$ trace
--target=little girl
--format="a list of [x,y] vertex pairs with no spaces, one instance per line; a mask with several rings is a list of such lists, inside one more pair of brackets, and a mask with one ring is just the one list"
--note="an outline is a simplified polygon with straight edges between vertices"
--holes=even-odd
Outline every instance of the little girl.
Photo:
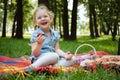
[[[36,24],[35,30],[32,35],[30,40],[31,44],[32,52],[30,57],[32,64],[29,66],[35,68],[42,66],[52,65],[57,66],[69,66],[67,65],[66,64],[66,63],[70,63],[72,60],[71,61],[72,56],[73,55],[68,53],[70,52],[64,53],[59,47],[59,37],[58,32],[53,30],[52,28],[51,30],[51,24],[53,20],[54,16],[54,14],[50,11],[48,9],[45,5],[41,4],[36,10],[34,14],[34,18],[35,26]],[[60,58],[61,57],[63,58]]]

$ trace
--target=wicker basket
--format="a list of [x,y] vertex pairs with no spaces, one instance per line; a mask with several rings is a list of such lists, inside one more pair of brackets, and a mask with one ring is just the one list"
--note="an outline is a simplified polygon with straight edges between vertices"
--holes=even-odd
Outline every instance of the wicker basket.
[[79,45],[76,50],[73,57],[72,58],[75,62],[77,60],[81,57],[77,56],[78,51],[81,47],[88,46],[92,48],[92,50],[93,48],[92,53],[96,54],[96,49],[94,48],[95,47],[89,44],[81,44],[83,45]]
[[96,49],[94,48],[95,47],[89,44],[83,44],[79,46],[78,46],[75,52],[75,57],[77,53],[80,48],[84,46],[88,46],[92,48],[95,55],[96,53]]

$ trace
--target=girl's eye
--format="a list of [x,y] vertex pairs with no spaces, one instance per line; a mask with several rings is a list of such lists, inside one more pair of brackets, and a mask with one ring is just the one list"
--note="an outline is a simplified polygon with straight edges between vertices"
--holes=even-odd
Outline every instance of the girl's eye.
[[41,17],[38,17],[38,19],[41,19]]
[[46,14],[44,17],[48,17]]

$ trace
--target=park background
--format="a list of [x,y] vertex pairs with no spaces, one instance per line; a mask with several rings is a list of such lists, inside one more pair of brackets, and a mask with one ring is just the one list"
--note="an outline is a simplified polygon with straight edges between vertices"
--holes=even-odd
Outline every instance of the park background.
[[[27,44],[29,41],[31,35],[34,30],[34,26],[33,18],[34,12],[37,6],[39,6],[39,4],[45,4],[50,10],[54,12],[54,16],[55,16],[52,26],[53,29],[58,30],[60,35],[60,39],[65,42],[66,41],[71,41],[73,42],[78,41],[80,42],[79,45],[83,43],[87,43],[87,41],[97,39],[100,41],[99,38],[104,40],[103,35],[106,38],[112,43],[114,44],[108,45],[113,47],[114,51],[106,50],[109,52],[114,53],[112,54],[117,54],[119,48],[118,47],[118,41],[120,33],[119,31],[120,25],[120,6],[119,8],[120,3],[119,0],[104,0],[106,1],[100,0],[0,0],[0,15],[1,13],[0,20],[0,29],[1,37],[0,39],[10,37],[8,38],[17,39],[23,39],[28,38]],[[1,43],[1,50],[0,52],[2,53],[5,51],[2,51],[2,43],[5,43],[1,40],[0,45]],[[104,48],[104,45],[100,44],[98,45],[103,47]],[[85,38],[81,36],[86,36],[89,38]],[[74,53],[75,50],[73,49],[72,53]],[[79,46],[74,43],[73,45]],[[99,49],[104,51],[105,49]],[[97,44],[97,42],[93,43],[96,44]],[[109,44],[107,40],[106,43],[108,43]],[[65,51],[67,50],[65,47]],[[115,46],[112,45],[116,44],[115,45]],[[115,43],[112,42],[117,42]]]
[[106,1],[100,0],[0,0],[0,15],[1,13],[0,20],[0,29],[1,35],[2,37],[6,37],[7,32],[12,38],[16,38],[20,39],[24,38],[23,35],[28,32],[31,34],[31,33],[34,29],[32,28],[34,27],[33,18],[34,11],[37,6],[42,3],[46,4],[50,10],[54,12],[55,16],[54,21],[52,26],[54,30],[55,29],[58,30],[60,34],[60,37],[64,39],[65,40],[77,40],[78,35],[86,34],[90,36],[91,38],[95,38],[99,37],[103,35],[111,35],[111,39],[114,40],[116,40],[116,36],[119,35],[120,21],[120,6],[119,8],[120,3],[119,0],[104,0]]
[[[117,53],[118,55],[119,45],[118,45],[120,34],[119,30],[120,28],[120,9],[119,4],[120,6],[120,1],[118,0],[0,0],[0,51],[0,55],[4,56],[13,57],[13,58],[31,54],[31,47],[29,46],[30,42],[29,44],[30,37],[34,29],[33,17],[34,11],[39,4],[43,3],[47,5],[50,10],[54,12],[55,16],[54,21],[52,25],[53,29],[58,30],[60,34],[60,46],[63,51],[71,51],[74,55],[74,51],[75,53],[77,47],[83,44],[90,44],[94,46],[97,51],[104,51],[108,53],[116,55]],[[34,80],[32,79],[39,80],[37,79],[56,80],[76,80],[74,79],[79,80],[115,80],[120,79],[119,75],[117,75],[113,72],[109,72],[103,69],[99,69],[97,72],[92,74],[88,72],[89,73],[79,72],[75,72],[72,74],[66,76],[62,74],[58,76],[50,77],[46,77],[46,75],[42,75],[31,72],[30,75],[32,76],[29,76],[23,79],[30,80]],[[87,52],[92,49],[86,46],[82,48],[81,48],[79,52],[77,53],[87,53]],[[12,80],[16,79],[15,75],[7,78]],[[20,75],[20,80],[23,78]]]

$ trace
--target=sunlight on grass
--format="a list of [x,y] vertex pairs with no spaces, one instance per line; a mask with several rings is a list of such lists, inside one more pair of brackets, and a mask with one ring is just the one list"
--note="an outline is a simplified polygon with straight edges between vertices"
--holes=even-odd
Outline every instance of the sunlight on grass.
[[26,38],[30,39],[31,35],[32,34],[24,34],[23,38],[24,36],[25,40]]

